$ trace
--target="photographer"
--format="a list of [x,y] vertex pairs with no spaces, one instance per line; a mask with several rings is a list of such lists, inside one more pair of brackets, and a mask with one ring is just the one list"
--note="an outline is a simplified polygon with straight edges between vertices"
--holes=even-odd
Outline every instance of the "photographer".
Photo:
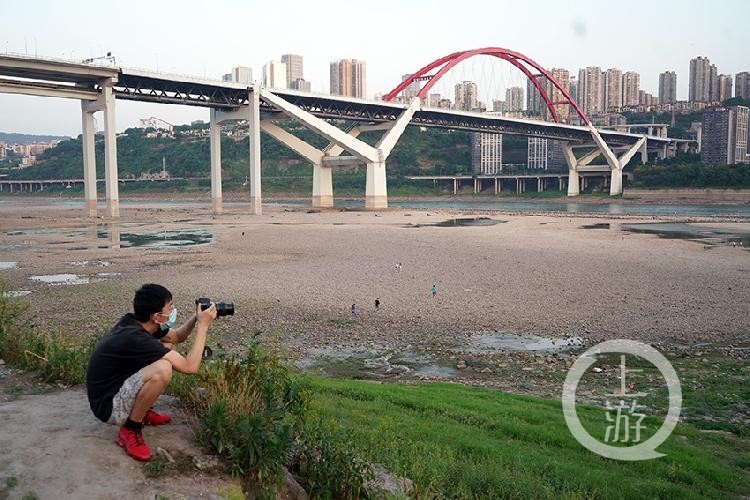
[[[171,422],[171,417],[154,411],[151,406],[164,391],[171,379],[173,370],[187,374],[196,374],[201,362],[208,329],[218,315],[214,302],[204,309],[197,302],[195,314],[178,328],[173,328],[178,313],[172,302],[172,295],[165,287],[155,284],[146,284],[136,291],[133,301],[133,313],[125,314],[118,322],[97,344],[90,358],[87,371],[87,389],[90,406],[95,416],[105,423],[121,426],[116,443],[135,459],[149,462],[152,453],[142,437],[142,425],[162,425]],[[171,347],[186,340],[197,324],[197,330],[193,345],[187,355],[183,356]]]

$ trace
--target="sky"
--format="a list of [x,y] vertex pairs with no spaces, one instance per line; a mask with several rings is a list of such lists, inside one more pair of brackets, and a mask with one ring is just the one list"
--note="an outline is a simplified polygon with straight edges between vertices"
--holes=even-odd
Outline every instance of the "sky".
[[[367,98],[393,89],[404,76],[451,52],[482,47],[502,47],[522,53],[546,68],[561,67],[576,75],[579,68],[590,66],[640,72],[642,90],[658,95],[658,74],[666,70],[677,71],[679,100],[688,98],[689,60],[699,55],[709,57],[723,75],[750,70],[750,3],[746,0],[663,0],[659,1],[577,0],[462,0],[458,1],[428,0],[341,0],[211,1],[172,0],[115,2],[14,0],[0,0],[0,53],[7,52],[79,60],[111,52],[120,66],[218,79],[235,66],[252,66],[254,78],[260,80],[263,64],[286,53],[303,55],[305,76],[314,91],[328,93],[329,62],[343,58],[359,58],[367,63]],[[74,100],[0,94],[0,131],[7,132],[77,136],[81,131],[80,103]],[[116,115],[118,132],[138,124],[138,119],[154,116],[176,125],[199,119],[208,120],[208,109],[118,101]],[[464,67],[461,79],[474,79],[482,86],[482,65]],[[509,80],[521,77],[509,68],[496,71]]]

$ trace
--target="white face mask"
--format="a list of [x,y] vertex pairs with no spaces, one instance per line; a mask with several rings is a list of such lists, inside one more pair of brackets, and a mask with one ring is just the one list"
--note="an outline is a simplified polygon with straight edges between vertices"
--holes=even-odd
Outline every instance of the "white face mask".
[[[168,317],[167,321],[163,323],[158,323],[162,331],[168,330],[172,328],[176,322],[177,316],[177,309],[173,308]],[[157,314],[163,315],[163,313],[159,313]]]

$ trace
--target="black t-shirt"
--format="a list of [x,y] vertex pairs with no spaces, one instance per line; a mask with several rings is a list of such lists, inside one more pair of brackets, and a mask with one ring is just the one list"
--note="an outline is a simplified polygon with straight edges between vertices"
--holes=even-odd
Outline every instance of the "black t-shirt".
[[[126,379],[144,367],[160,359],[170,351],[164,344],[144,329],[131,313],[128,313],[98,342],[90,358],[87,370],[87,389],[90,406],[96,417],[105,422],[110,418],[112,410],[112,401]],[[161,331],[159,337],[163,336]]]

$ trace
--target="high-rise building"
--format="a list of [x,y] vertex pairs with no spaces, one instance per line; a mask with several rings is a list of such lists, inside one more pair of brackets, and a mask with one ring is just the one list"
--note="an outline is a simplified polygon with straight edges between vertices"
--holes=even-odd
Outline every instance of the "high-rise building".
[[713,63],[709,67],[709,102],[719,102],[719,76],[717,68]]
[[665,71],[659,75],[659,87],[658,91],[659,103],[662,104],[672,103],[676,102],[676,95],[677,77],[675,71]]
[[511,87],[506,90],[506,101],[507,111],[512,112],[519,112],[523,110],[524,102],[524,92],[522,87]]
[[[528,115],[534,117],[545,118],[546,104],[542,98],[541,94],[534,84],[530,79],[527,79],[526,104],[526,110]],[[547,79],[543,76],[539,76],[537,79],[542,88],[547,88]]]
[[493,100],[492,103],[493,104],[492,108],[493,112],[498,113],[504,113],[508,111],[507,104],[507,102],[502,100]]
[[[547,120],[553,120],[552,115],[546,103],[541,94],[534,84],[529,80],[527,83],[527,113],[531,116],[537,116]],[[538,81],[540,85],[544,90],[551,102],[559,102],[566,101],[562,91],[544,76],[539,76]],[[549,70],[550,75],[558,82],[563,89],[569,92],[569,87],[570,75],[567,69],[559,68],[553,68]],[[565,104],[552,104],[560,121],[568,123],[570,114],[569,105]]]
[[362,98],[366,96],[366,69],[365,62],[357,59],[342,59],[330,63],[330,94]]
[[263,85],[270,88],[283,89],[287,88],[287,73],[286,64],[271,60],[263,68]]
[[637,106],[639,103],[640,75],[636,72],[628,71],[623,74],[622,86],[623,98],[623,106]]
[[706,163],[716,165],[741,163],[747,161],[748,116],[750,108],[743,106],[733,106],[731,107],[721,107],[704,110],[702,126],[701,160]]
[[[421,89],[421,85],[419,81],[413,81],[403,90],[401,94],[404,99],[409,103],[413,98],[417,96]],[[412,76],[412,74],[407,74],[402,76],[402,81],[404,81]]]
[[[568,70],[563,68],[552,68],[549,72],[554,79],[562,86],[565,91],[569,92],[569,87],[570,75]],[[570,117],[570,106],[566,104],[554,104],[553,106],[561,123],[569,123]],[[552,102],[561,102],[566,100],[563,94],[564,93],[549,81],[547,92],[549,97]],[[551,119],[550,115],[547,119]]]
[[688,100],[691,102],[710,102],[711,76],[711,67],[710,60],[705,57],[700,56],[690,60],[689,95]]
[[222,74],[222,81],[225,82],[231,82],[233,81],[233,77],[232,73]]
[[547,170],[552,169],[556,170],[561,168],[565,162],[564,157],[564,151],[560,142],[543,138],[529,137],[527,148],[527,168],[532,169],[542,169]]
[[290,88],[296,90],[304,91],[309,92],[311,91],[311,83],[301,78],[295,80],[291,82]]
[[599,113],[603,111],[604,99],[602,72],[600,67],[587,67],[579,70],[577,92],[577,101],[579,105],[583,109],[584,113],[591,114]]
[[292,84],[298,80],[304,80],[303,63],[303,57],[299,55],[289,54],[285,54],[281,56],[281,62],[286,65],[286,82],[287,88],[297,88]]
[[455,109],[471,111],[477,108],[478,100],[478,88],[476,82],[465,81],[455,85]]
[[233,67],[231,75],[231,81],[238,83],[248,84],[252,83],[252,69],[248,67]]
[[434,108],[436,108],[440,106],[441,99],[441,95],[438,93],[430,93],[427,99],[426,106]]
[[723,74],[718,76],[718,84],[717,101],[721,102],[732,97],[732,76],[730,75]]
[[735,88],[734,93],[735,97],[739,97],[745,99],[750,99],[750,72],[741,72],[736,74],[735,79]]
[[604,95],[605,104],[604,111],[619,111],[623,105],[623,75],[621,70],[614,68],[609,68],[605,74],[605,97]]
[[502,172],[502,134],[486,133],[473,133],[471,138],[472,156],[472,172],[476,174],[492,175],[497,174]]

